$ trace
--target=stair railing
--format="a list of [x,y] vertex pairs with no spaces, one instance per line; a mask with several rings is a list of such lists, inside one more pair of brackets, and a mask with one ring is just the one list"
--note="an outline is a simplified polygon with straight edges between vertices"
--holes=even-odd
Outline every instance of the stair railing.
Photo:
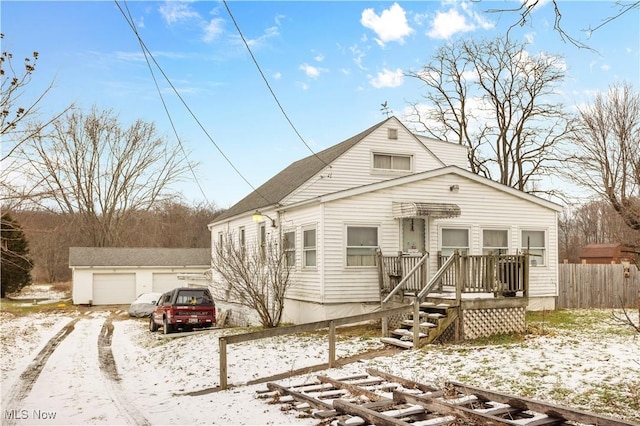
[[419,261],[402,279],[386,297],[382,301],[381,303],[384,307],[384,304],[390,301],[392,297],[402,289],[407,281],[411,279],[416,272],[424,265],[425,269],[427,266],[426,262],[429,257],[428,251]]

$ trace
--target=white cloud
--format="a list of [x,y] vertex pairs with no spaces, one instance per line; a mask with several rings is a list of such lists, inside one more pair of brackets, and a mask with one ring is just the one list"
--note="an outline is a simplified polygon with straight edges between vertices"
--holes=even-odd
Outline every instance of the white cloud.
[[309,77],[315,79],[317,79],[320,75],[320,69],[311,65],[305,63],[301,65],[300,64],[299,69],[302,70]]
[[188,3],[179,2],[173,1],[166,1],[159,9],[160,13],[164,19],[167,24],[172,24],[178,22],[194,19],[200,19],[200,15],[190,7]]
[[602,64],[600,68],[601,68],[601,70],[605,71],[609,71],[611,69],[610,65],[606,64]]
[[264,33],[255,39],[247,39],[247,43],[250,47],[255,48],[253,47],[258,47],[269,39],[275,37],[279,36],[279,29],[277,26],[273,26],[266,29]]
[[282,75],[280,72],[277,72],[272,75],[272,77],[276,80],[277,80],[281,79]]
[[441,39],[448,39],[455,34],[461,32],[466,32],[474,30],[475,26],[467,21],[466,17],[462,15],[455,9],[452,9],[447,12],[438,12],[433,21],[431,29],[427,34],[429,37]]
[[370,77],[370,84],[376,88],[392,88],[402,86],[404,77],[403,71],[399,67],[395,70],[389,70],[385,68],[382,72],[378,72],[377,77]]
[[395,3],[389,9],[383,10],[381,14],[377,15],[372,8],[365,9],[362,13],[361,18],[361,24],[366,27],[374,31],[378,38],[375,40],[382,46],[387,42],[394,41],[401,44],[404,43],[404,38],[415,31],[408,25],[405,12],[399,4]]
[[494,28],[495,24],[484,17],[486,16],[473,10],[473,3],[468,1],[461,2],[449,2],[445,4],[451,5],[449,11],[438,11],[432,21],[431,28],[427,33],[429,37],[441,39],[450,39],[454,34],[481,29],[488,30]]
[[365,58],[365,54],[357,45],[353,45],[349,49],[354,56],[353,60],[360,69],[365,70],[366,70],[366,68],[362,63],[364,56]]
[[205,26],[204,32],[203,41],[207,42],[211,42],[220,35],[223,31],[223,25],[224,21],[220,18],[214,18]]
[[325,58],[324,55],[320,54],[317,54],[314,58],[314,60],[318,62],[322,62],[324,59]]

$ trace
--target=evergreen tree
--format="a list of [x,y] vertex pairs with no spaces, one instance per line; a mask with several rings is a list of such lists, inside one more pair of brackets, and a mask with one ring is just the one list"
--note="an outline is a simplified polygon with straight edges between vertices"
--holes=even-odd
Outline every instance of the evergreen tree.
[[2,215],[0,224],[1,272],[0,282],[1,284],[1,297],[4,298],[7,293],[17,292],[25,286],[31,283],[31,276],[30,274],[33,264],[29,256],[29,252],[28,243],[22,229],[16,221],[12,219],[10,215],[6,213]]

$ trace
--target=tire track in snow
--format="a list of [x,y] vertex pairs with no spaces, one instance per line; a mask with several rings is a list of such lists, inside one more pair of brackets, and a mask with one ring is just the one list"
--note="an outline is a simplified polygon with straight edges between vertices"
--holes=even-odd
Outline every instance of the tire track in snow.
[[106,379],[107,385],[111,398],[121,413],[127,417],[131,424],[145,426],[150,426],[151,424],[145,417],[136,407],[128,397],[120,385],[120,379],[111,347],[113,332],[114,328],[113,323],[114,314],[111,314],[104,323],[98,337],[98,355],[99,367]]
[[[28,396],[50,357],[58,346],[74,329],[76,324],[81,318],[75,318],[66,325],[54,336],[49,340],[34,359],[20,375],[17,381],[13,384],[9,393],[10,397],[4,404],[3,413],[7,410],[11,410],[19,406],[20,402]],[[2,424],[12,425],[15,424],[16,419],[11,418],[3,419],[7,421]]]

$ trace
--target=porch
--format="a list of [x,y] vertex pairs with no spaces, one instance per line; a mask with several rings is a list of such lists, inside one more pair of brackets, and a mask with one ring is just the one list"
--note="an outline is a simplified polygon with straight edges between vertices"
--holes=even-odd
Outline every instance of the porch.
[[382,309],[410,304],[414,306],[413,312],[394,318],[390,318],[383,325],[383,342],[407,348],[413,348],[439,340],[465,340],[501,333],[524,332],[525,309],[528,303],[528,254],[504,255],[499,254],[479,255],[470,255],[455,253],[447,258],[439,253],[436,263],[438,270],[427,280],[430,263],[429,255],[416,256],[399,253],[395,256],[386,256],[378,252],[378,270]]

